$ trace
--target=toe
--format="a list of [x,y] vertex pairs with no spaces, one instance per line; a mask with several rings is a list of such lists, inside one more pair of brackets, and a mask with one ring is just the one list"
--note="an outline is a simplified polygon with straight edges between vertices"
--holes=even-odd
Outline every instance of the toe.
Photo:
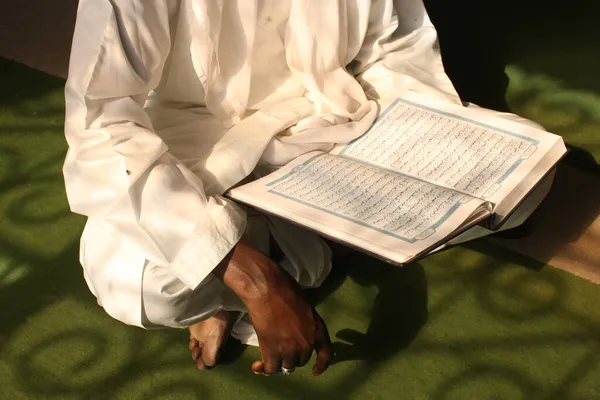
[[202,353],[202,350],[200,346],[197,346],[191,350],[192,359],[195,361],[197,361],[203,357],[201,357]]
[[207,367],[204,362],[201,356],[197,360],[197,368],[200,370],[205,370]]
[[208,367],[213,367],[217,364],[219,356],[219,347],[216,343],[214,344],[205,346],[205,347],[202,353],[202,359],[207,368]]
[[237,316],[237,313],[226,312],[222,312],[206,320],[193,325],[189,327],[190,335],[189,348],[191,352],[193,360],[197,364],[199,369],[205,369],[213,367],[217,364],[219,357],[219,350],[225,343],[235,320],[232,316]]

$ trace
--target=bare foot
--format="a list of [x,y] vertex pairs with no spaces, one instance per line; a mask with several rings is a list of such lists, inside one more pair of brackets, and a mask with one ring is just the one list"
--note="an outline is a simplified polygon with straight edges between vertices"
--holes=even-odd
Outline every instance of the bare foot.
[[218,363],[220,349],[226,342],[237,318],[240,313],[229,311],[221,311],[208,319],[189,327],[190,333],[190,339],[189,348],[192,354],[192,358],[197,364],[198,368],[202,370],[213,367]]

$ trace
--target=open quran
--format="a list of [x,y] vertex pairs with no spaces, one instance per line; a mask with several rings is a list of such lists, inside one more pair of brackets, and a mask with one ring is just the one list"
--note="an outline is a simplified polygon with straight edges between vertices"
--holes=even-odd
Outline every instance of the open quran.
[[567,150],[560,136],[490,115],[478,110],[436,101],[416,95],[407,95],[383,106],[380,115],[368,131],[352,142],[338,146],[328,153],[314,152],[301,156],[275,172],[247,184],[232,189],[226,194],[231,198],[315,231],[322,235],[398,264],[407,263],[425,255],[476,224],[497,231],[525,198],[554,167]]

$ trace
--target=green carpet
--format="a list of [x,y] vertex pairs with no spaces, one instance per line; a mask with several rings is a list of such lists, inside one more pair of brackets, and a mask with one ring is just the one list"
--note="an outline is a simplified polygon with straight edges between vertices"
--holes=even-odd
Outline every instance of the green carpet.
[[[102,311],[86,288],[78,261],[78,238],[85,220],[68,212],[60,169],[66,148],[62,132],[63,114],[62,81],[0,59],[0,219],[0,398],[5,399],[300,399],[555,399],[600,399],[600,290],[596,285],[483,242],[451,249],[399,270],[365,257],[341,261],[325,287],[313,295],[336,343],[337,361],[324,376],[314,379],[306,369],[287,377],[253,376],[249,364],[259,356],[258,349],[229,346],[221,366],[211,371],[197,372],[188,355],[186,332],[173,330],[145,331],[115,322]],[[600,142],[585,143],[589,132],[600,129],[600,97],[592,92],[582,96],[577,90],[565,88],[559,80],[513,67],[509,103],[526,116],[534,118],[600,158]]]

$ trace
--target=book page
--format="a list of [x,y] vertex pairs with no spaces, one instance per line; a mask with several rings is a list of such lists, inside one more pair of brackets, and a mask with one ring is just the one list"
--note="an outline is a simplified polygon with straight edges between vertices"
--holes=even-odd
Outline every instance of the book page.
[[398,173],[384,170],[353,160],[324,153],[312,153],[298,159],[277,172],[250,184],[231,190],[229,195],[233,198],[300,223],[334,238],[338,238],[377,254],[385,254],[387,258],[401,262],[440,241],[457,229],[485,202],[468,195],[436,186],[424,181]]
[[421,96],[410,96],[397,100],[384,110],[371,129],[364,135],[347,145],[337,149],[334,153],[366,162],[384,168],[396,171],[493,202],[498,203],[516,187],[560,138],[554,135],[459,106],[426,100],[431,106],[423,104]]

